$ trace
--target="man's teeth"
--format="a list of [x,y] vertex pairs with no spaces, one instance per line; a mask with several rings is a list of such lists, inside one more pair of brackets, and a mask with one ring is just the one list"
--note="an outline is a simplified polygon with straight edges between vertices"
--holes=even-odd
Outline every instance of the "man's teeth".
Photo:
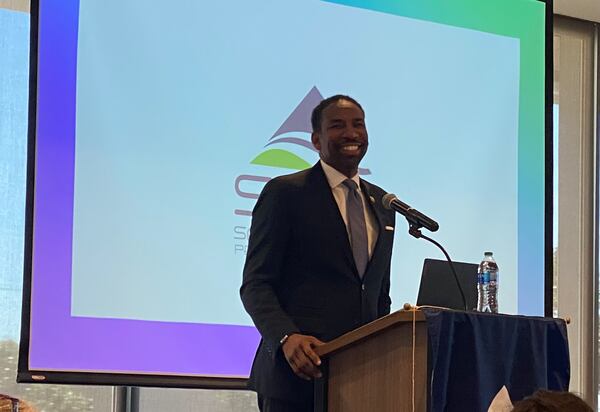
[[348,145],[343,147],[342,150],[350,151],[354,151],[358,150],[359,146],[357,145]]

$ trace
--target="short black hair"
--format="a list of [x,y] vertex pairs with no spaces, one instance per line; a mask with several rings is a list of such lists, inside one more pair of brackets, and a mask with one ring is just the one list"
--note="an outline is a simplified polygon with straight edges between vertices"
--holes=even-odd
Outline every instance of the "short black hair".
[[349,101],[359,107],[361,111],[365,114],[364,110],[360,104],[353,98],[349,96],[345,95],[338,94],[327,98],[323,100],[313,109],[311,117],[311,124],[314,133],[320,130],[322,117],[322,113],[328,106],[341,100],[345,100]]
[[543,390],[538,390],[532,395],[514,404],[513,412],[561,412],[565,411],[572,412],[593,412],[592,408],[580,398],[574,394],[569,392],[558,392]]

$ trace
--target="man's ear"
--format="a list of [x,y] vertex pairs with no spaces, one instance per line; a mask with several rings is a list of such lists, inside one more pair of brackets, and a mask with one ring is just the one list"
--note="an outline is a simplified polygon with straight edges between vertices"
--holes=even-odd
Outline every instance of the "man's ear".
[[314,147],[319,151],[321,150],[321,146],[319,136],[319,132],[313,132],[311,135],[311,140],[313,144]]

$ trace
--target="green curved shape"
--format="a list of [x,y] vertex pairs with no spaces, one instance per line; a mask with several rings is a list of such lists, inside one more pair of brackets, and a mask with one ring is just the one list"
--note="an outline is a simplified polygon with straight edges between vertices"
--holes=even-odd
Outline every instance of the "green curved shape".
[[303,159],[296,155],[288,151],[280,149],[271,149],[263,152],[253,159],[250,163],[252,164],[283,168],[299,170],[303,170],[312,166]]

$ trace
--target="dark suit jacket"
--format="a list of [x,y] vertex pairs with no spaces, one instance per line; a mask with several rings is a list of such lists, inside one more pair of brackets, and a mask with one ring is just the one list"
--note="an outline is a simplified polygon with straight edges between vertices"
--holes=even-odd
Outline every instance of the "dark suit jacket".
[[300,333],[315,336],[324,342],[389,313],[391,300],[389,296],[391,255],[394,232],[386,228],[395,225],[395,214],[381,206],[381,199],[385,192],[380,188],[361,179],[361,189],[379,224],[379,235],[370,261],[362,281],[356,269],[345,225],[321,165],[317,163],[312,169],[273,179],[266,184],[254,208],[248,249],[240,293],[245,308],[252,318],[262,337],[253,365],[248,386],[264,396],[296,401],[311,401],[313,384],[297,377],[287,363],[280,348],[280,339],[287,334]]

